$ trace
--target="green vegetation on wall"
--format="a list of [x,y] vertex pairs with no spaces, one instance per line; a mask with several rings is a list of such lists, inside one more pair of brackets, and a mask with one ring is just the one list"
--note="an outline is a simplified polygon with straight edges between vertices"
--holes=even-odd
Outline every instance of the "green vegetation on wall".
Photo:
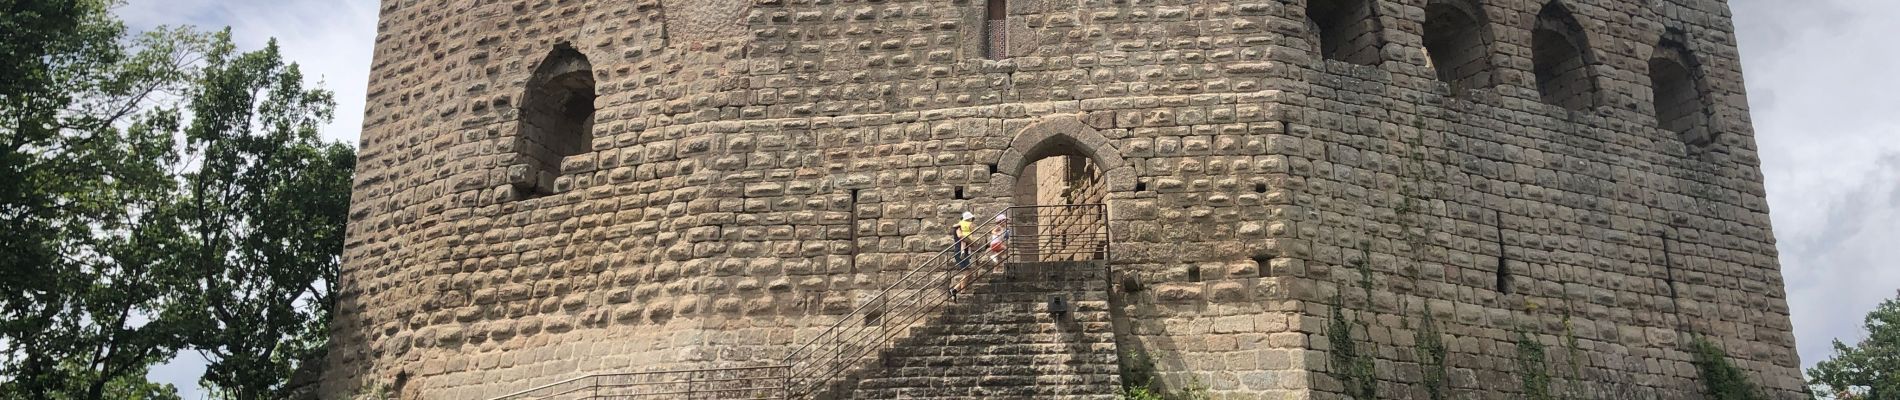
[[1139,351],[1131,351],[1123,354],[1120,360],[1120,377],[1122,381],[1121,400],[1205,400],[1211,398],[1208,388],[1198,379],[1192,380],[1180,390],[1170,393],[1157,386],[1158,375],[1155,360],[1147,354]]
[[1713,400],[1767,400],[1767,396],[1747,377],[1745,371],[1733,364],[1723,349],[1718,345],[1704,337],[1697,336],[1691,342],[1691,351],[1694,363],[1697,368],[1707,396]]
[[1566,310],[1562,321],[1564,329],[1564,343],[1569,374],[1567,378],[1569,381],[1567,398],[1577,399],[1584,398],[1584,389],[1582,385],[1582,366],[1583,360],[1579,342],[1570,312]]
[[1336,297],[1335,304],[1332,308],[1328,329],[1328,342],[1330,346],[1331,375],[1342,383],[1348,396],[1357,400],[1365,400],[1376,399],[1376,380],[1372,355],[1361,353],[1358,344],[1351,338],[1353,326],[1363,324],[1347,318],[1344,313],[1343,300]]
[[1546,349],[1544,345],[1532,338],[1522,330],[1516,330],[1517,366],[1524,398],[1532,400],[1553,400],[1549,389],[1550,381],[1546,357]]
[[1430,400],[1443,400],[1447,398],[1446,387],[1446,361],[1447,357],[1446,348],[1429,304],[1426,303],[1419,328],[1414,331],[1415,351],[1421,366],[1422,380]]

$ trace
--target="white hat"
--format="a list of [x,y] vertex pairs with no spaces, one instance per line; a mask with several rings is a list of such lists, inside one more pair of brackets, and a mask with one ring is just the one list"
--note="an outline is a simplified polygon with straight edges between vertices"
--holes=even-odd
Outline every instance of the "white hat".
[[995,217],[995,221],[1005,221],[1009,220],[1009,217],[1005,214],[999,214]]
[[966,211],[962,213],[962,219],[965,220],[971,220],[973,219],[975,215],[970,212]]

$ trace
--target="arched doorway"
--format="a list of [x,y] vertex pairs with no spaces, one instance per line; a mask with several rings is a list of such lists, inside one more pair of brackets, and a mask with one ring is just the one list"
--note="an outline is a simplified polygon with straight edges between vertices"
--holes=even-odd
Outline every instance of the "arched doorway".
[[1018,173],[1013,203],[1019,206],[1042,205],[1070,205],[1101,204],[1106,200],[1107,185],[1099,165],[1089,157],[1063,144],[1051,143],[1052,148],[1045,154],[1031,154],[1032,160],[1026,163]]
[[1098,159],[1098,147],[1085,143],[1086,139],[1101,139],[1079,124],[1067,124],[1062,119],[1031,125],[1015,144],[1028,144],[1016,162],[1004,165],[1014,168],[1014,182],[1011,192],[1013,238],[1010,245],[1015,261],[1038,262],[1105,260],[1108,246],[1106,203],[1111,189],[1107,172],[1111,168]]

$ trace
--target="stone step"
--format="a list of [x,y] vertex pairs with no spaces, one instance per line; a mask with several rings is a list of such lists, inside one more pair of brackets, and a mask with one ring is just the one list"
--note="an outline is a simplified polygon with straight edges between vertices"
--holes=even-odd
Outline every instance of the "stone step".
[[970,399],[1003,400],[1115,400],[1120,398],[1115,394],[1104,394],[1088,388],[1049,388],[1052,390],[1014,390],[1007,388],[980,388],[917,388],[883,389],[868,391],[846,398],[858,400],[886,399],[921,400],[965,400]]
[[1019,283],[997,282],[986,282],[979,284],[975,284],[970,287],[980,294],[986,293],[991,294],[1032,294],[1082,292],[1093,292],[1107,289],[1107,282],[1046,283]]
[[[1113,359],[1106,357],[1075,357],[1053,354],[1030,355],[941,356],[917,356],[886,360],[875,365],[879,368],[884,368],[896,373],[912,373],[935,374],[939,376],[960,375],[997,375],[1007,373],[1020,373],[1033,374],[1058,372],[1081,373],[1116,373],[1118,368]],[[951,370],[966,369],[972,372],[962,373]]]
[[[951,357],[963,357],[976,358],[1006,356],[1039,356],[1060,355],[1066,358],[1095,360],[1100,359],[1112,360],[1108,355],[1114,351],[1114,343],[1096,343],[1087,345],[1039,344],[1015,344],[984,346],[958,345],[936,346],[907,346],[890,349],[889,358],[895,360],[901,358]],[[1079,352],[1090,352],[1087,354],[1075,354]],[[1097,354],[1093,352],[1108,352],[1105,354]]]
[[[1119,371],[1109,311],[1106,272],[1099,263],[1050,263],[1032,266],[1015,265],[978,281],[879,353],[848,378],[838,381],[829,391],[841,399],[1039,399],[1110,400],[1118,398]],[[1059,316],[1048,313],[1048,300],[1059,295],[1067,304],[1069,311]]]
[[1025,365],[1006,368],[995,368],[968,366],[914,366],[896,367],[872,366],[881,369],[876,376],[860,381],[860,387],[865,387],[864,382],[871,382],[881,380],[893,380],[902,381],[908,379],[918,382],[933,382],[932,385],[951,385],[956,382],[966,383],[978,379],[988,379],[992,380],[1013,379],[1031,381],[1040,376],[1060,376],[1083,377],[1088,380],[1069,382],[1071,384],[1112,381],[1106,377],[1117,372],[1116,365],[1100,364],[1085,364],[1083,365]]
[[[1017,305],[1045,306],[1054,294],[1047,293],[1029,294],[1015,294],[1003,295],[978,293],[960,294],[954,299],[953,307],[965,307],[1010,304]],[[1072,305],[1088,304],[1106,309],[1107,298],[1097,295],[1061,293],[1063,301]]]
[[873,378],[860,381],[855,389],[860,392],[902,392],[906,389],[927,389],[939,392],[959,390],[986,389],[994,393],[1008,393],[1013,390],[1024,394],[1037,393],[1058,394],[1099,393],[1113,390],[1105,390],[1095,386],[1118,386],[1117,382],[1092,375],[1060,374],[1045,374],[1041,375],[994,375],[990,376],[974,375],[928,375],[887,378]]
[[[992,311],[981,313],[961,313],[939,316],[933,321],[933,325],[974,326],[1011,324],[1086,325],[1090,323],[1084,321],[1097,321],[1106,319],[1106,312],[1071,312],[1060,321],[1055,320],[1051,315],[1040,310],[1026,312],[1018,311]],[[1084,315],[1086,314],[1103,314],[1101,315]]]
[[1058,344],[1063,345],[1084,344],[1113,343],[1113,334],[1106,324],[1098,324],[1102,329],[1090,331],[1055,330],[1051,329],[1030,333],[1026,327],[995,327],[987,331],[978,331],[976,327],[952,327],[932,326],[913,329],[911,338],[899,342],[904,346],[985,346],[1016,343],[1031,344]]
[[[1100,294],[1092,294],[1081,291],[1054,290],[1030,288],[1024,289],[972,286],[969,294],[974,294],[978,299],[989,298],[1007,298],[1019,301],[1025,300],[1038,302],[1048,300],[1044,296],[1061,294],[1066,297],[1085,296],[1096,296],[1095,300],[1104,300]],[[964,293],[959,293],[959,300],[961,300]]]

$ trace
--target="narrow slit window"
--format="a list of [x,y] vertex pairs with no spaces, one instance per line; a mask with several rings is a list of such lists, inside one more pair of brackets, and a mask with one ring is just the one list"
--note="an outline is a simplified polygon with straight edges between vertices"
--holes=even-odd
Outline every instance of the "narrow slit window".
[[984,29],[986,37],[984,48],[986,56],[991,59],[1003,59],[1009,57],[1008,50],[1008,7],[1007,0],[987,0],[986,4]]
[[1663,262],[1665,270],[1664,283],[1670,297],[1672,301],[1680,299],[1676,288],[1675,269],[1673,262],[1673,250],[1671,246],[1671,239],[1666,233],[1663,237]]
[[1505,231],[1502,225],[1504,222],[1500,213],[1494,213],[1497,217],[1497,224],[1495,227],[1497,235],[1497,246],[1496,285],[1497,291],[1506,294],[1513,294],[1513,276],[1510,270],[1509,260],[1505,238]]

